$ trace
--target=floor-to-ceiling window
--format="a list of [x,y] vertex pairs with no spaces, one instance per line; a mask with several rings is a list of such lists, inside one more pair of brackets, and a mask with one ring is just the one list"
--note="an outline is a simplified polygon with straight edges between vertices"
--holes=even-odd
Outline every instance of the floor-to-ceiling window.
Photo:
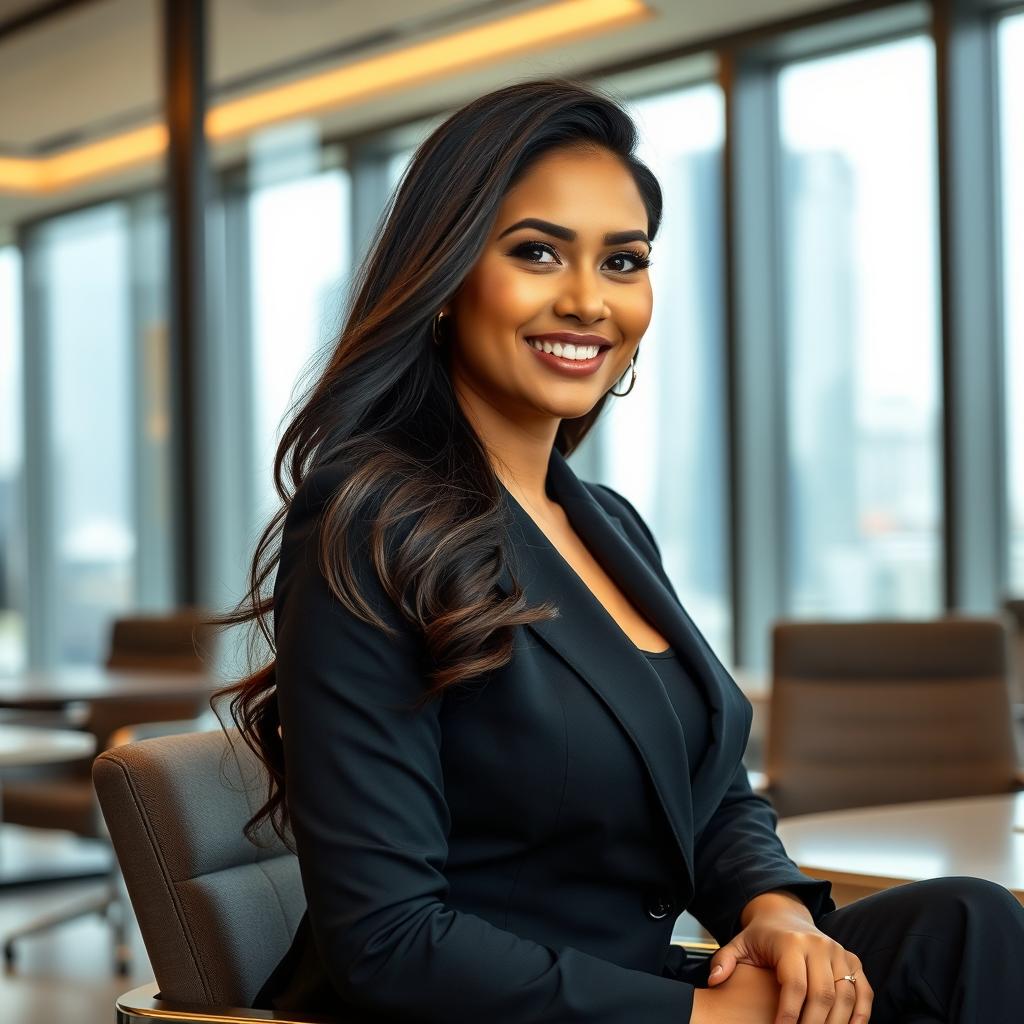
[[23,496],[24,450],[22,424],[22,396],[21,263],[19,250],[14,245],[0,247],[0,671],[13,671],[23,667],[26,660],[26,646],[24,610],[26,576]]
[[171,357],[167,336],[166,222],[161,195],[149,192],[42,219],[23,231],[24,292],[22,368],[14,379],[23,403],[4,409],[3,458],[22,449],[25,461],[21,482],[29,512],[18,531],[22,549],[16,553],[21,602],[33,618],[25,656],[35,663],[97,663],[107,656],[112,618],[130,610],[162,611],[174,604],[174,506],[170,476],[171,421],[170,396]]
[[112,619],[124,612],[163,610],[174,603],[177,512],[169,452],[180,421],[169,400],[174,361],[167,340],[167,240],[163,181],[160,5],[148,1],[134,4],[91,3],[4,19],[0,53],[0,232],[0,669],[102,663],[108,655]]
[[783,255],[784,413],[787,467],[784,610],[793,615],[910,616],[937,613],[942,603],[940,362],[937,278],[937,239],[933,45],[927,37],[916,37],[788,65],[779,72],[781,247]]
[[38,278],[30,292],[33,301],[32,322],[38,325],[40,350],[45,353],[41,378],[47,415],[47,493],[53,498],[47,532],[51,546],[53,632],[57,659],[63,662],[97,662],[103,657],[110,617],[134,604],[136,593],[135,560],[137,544],[133,499],[133,450],[135,430],[132,413],[132,369],[134,353],[130,311],[131,267],[128,214],[124,203],[113,202],[51,219],[38,227],[31,239]]
[[[348,172],[339,166],[322,167],[321,141],[307,133],[277,129],[274,150],[265,154],[256,145],[247,164],[223,170],[207,214],[208,248],[209,337],[207,341],[205,399],[210,426],[205,524],[207,557],[204,563],[206,601],[219,608],[234,606],[246,594],[258,538],[282,505],[273,482],[275,456],[284,426],[338,336],[350,267],[350,189]],[[236,627],[221,635],[219,670],[231,679],[251,669],[248,628]],[[288,464],[283,475],[288,487]]]
[[1005,316],[1005,388],[1009,547],[1008,585],[1016,594],[1024,594],[1024,12],[1004,19],[999,30],[1000,88],[1002,167],[1003,245]]
[[249,199],[249,216],[253,389],[254,477],[260,504],[254,511],[260,525],[280,505],[272,484],[273,459],[288,410],[308,380],[302,373],[317,367],[316,357],[335,340],[340,325],[344,294],[350,264],[349,179],[344,169],[334,169],[254,189]]

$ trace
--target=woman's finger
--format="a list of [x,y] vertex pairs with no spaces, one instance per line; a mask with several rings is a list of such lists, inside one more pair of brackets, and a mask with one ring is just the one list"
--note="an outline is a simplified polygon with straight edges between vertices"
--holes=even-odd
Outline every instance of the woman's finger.
[[[837,996],[844,994],[842,990],[850,988],[851,992],[843,1002],[849,1002],[851,1007],[847,1017],[840,1016],[836,1018],[836,1024],[869,1024],[874,994],[872,988],[864,974],[860,960],[848,952],[845,958],[840,957],[834,977],[840,978],[846,975],[854,975],[855,983],[844,981],[836,982]],[[827,1024],[833,1024],[830,1017]]]
[[[802,1015],[798,1019],[800,1024],[832,1024],[832,1013],[837,999],[836,984],[833,979],[840,975],[834,974],[831,960],[813,952],[806,957],[807,991]],[[847,1024],[849,1018],[839,1018],[843,1024]],[[844,981],[841,985],[849,985]]]
[[[832,1009],[826,1020],[826,1024],[853,1024],[860,996],[858,989],[862,982],[859,966],[851,963],[847,954],[840,949],[836,958],[832,963],[831,968],[834,981],[835,999]],[[853,983],[842,979],[846,975],[855,975],[857,980]]]
[[806,960],[802,953],[794,951],[781,957],[776,966],[776,976],[780,986],[779,1001],[774,1024],[792,1024],[801,1019],[800,1015],[803,1008],[808,988]]

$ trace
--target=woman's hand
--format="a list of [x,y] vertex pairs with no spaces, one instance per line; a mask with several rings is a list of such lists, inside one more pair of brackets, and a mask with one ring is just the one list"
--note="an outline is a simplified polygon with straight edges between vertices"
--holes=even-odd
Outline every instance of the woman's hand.
[[[759,1008],[753,1016],[736,1018],[737,1022],[758,1024],[829,1024],[868,1024],[874,993],[863,973],[859,958],[815,927],[806,906],[791,893],[773,892],[760,895],[748,903],[741,916],[742,930],[729,942],[719,948],[711,959],[708,993],[721,991],[743,964],[772,971],[779,990],[777,1008],[773,1016],[761,1017]],[[845,975],[855,975],[855,984],[841,979]]]

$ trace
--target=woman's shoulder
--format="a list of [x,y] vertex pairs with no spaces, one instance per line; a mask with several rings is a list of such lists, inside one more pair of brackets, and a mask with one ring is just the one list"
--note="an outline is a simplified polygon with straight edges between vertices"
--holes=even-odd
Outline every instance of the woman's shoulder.
[[351,475],[355,468],[350,459],[338,457],[312,466],[304,475],[296,488],[291,500],[291,504],[307,510],[323,505],[338,489],[347,477]]
[[[406,523],[390,524],[384,529],[385,539],[378,537],[377,505],[382,492],[371,484],[355,486],[344,507],[331,507],[331,503],[345,483],[358,468],[351,459],[330,459],[310,469],[302,479],[293,495],[283,527],[274,587],[275,605],[281,608],[288,596],[298,590],[337,610],[339,584],[359,604],[368,603],[379,616],[399,630],[407,630],[409,624],[400,613],[381,574],[379,552],[394,550],[393,531],[408,528]],[[399,541],[406,535],[399,532]]]

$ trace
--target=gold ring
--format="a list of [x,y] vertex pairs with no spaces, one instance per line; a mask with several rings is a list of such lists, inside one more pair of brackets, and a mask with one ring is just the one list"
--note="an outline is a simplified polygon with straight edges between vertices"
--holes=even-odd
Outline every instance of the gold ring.
[[837,982],[841,980],[850,982],[855,984],[855,974],[848,974],[833,980]]

